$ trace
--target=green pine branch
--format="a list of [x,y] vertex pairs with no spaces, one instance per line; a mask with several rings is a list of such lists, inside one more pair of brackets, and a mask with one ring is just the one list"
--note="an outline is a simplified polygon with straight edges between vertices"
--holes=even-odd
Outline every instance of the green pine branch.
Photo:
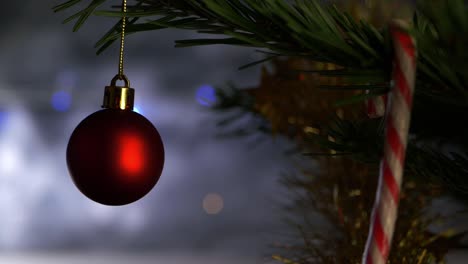
[[[412,136],[408,143],[406,158],[406,170],[413,180],[422,184],[430,182],[436,185],[444,187],[448,193],[464,201],[468,201],[468,159],[466,142],[452,142],[442,141],[435,145],[435,138],[415,130],[414,124],[411,132]],[[331,155],[346,156],[364,163],[373,164],[379,164],[383,152],[384,132],[384,119],[368,119],[356,121],[344,120],[335,118],[321,128],[328,133],[324,135],[311,134],[302,145],[303,154],[307,156],[322,156]],[[218,125],[229,127],[226,135],[234,137],[244,137],[259,133],[272,134],[271,129],[267,129],[269,121],[257,119],[248,126],[236,129],[231,129],[236,126],[236,121],[248,115],[259,116],[252,104],[252,98],[234,87],[228,89],[218,89],[217,104],[212,107],[216,110],[227,112],[235,111],[235,115],[223,119]],[[319,146],[326,150],[335,150],[335,154],[311,152],[307,150],[309,146],[315,150]],[[328,136],[335,138],[333,142],[329,140]]]
[[[365,21],[357,21],[349,14],[319,0],[297,0],[293,2],[285,0],[132,0],[128,10],[129,24],[127,30],[130,34],[167,28],[189,30],[212,35],[212,38],[189,39],[176,41],[176,47],[203,45],[224,44],[259,48],[267,53],[268,58],[246,66],[254,65],[279,56],[298,56],[316,61],[333,63],[342,66],[344,70],[323,71],[319,73],[326,76],[339,76],[347,81],[347,86],[323,87],[329,89],[359,89],[371,91],[371,97],[387,91],[390,86],[392,63],[392,44],[387,27],[377,28]],[[418,49],[418,66],[415,97],[411,132],[418,140],[409,142],[408,151],[417,151],[407,157],[425,157],[417,161],[408,160],[408,167],[420,168],[423,175],[449,177],[454,186],[467,186],[465,157],[468,152],[468,115],[468,60],[468,4],[461,0],[420,0],[416,8],[410,33],[416,38]],[[350,152],[358,158],[372,159],[378,154],[379,130],[374,126],[366,124],[349,124],[336,138],[342,137],[342,145],[328,146],[334,149],[343,148],[343,152]],[[71,8],[86,1],[89,5],[64,22],[76,21],[72,30],[79,30],[90,15],[119,18],[123,15],[117,5],[114,10],[97,10],[110,0],[71,0],[53,8],[56,12]],[[121,30],[119,21],[97,43],[98,52],[102,52],[118,38]],[[419,147],[418,142],[429,142],[440,141],[457,148],[461,156],[448,155],[441,149],[424,149]],[[368,98],[364,96],[359,96],[340,103],[357,103]],[[226,98],[232,100],[225,106],[229,108],[241,103],[239,98]]]
[[[283,55],[299,55],[322,61],[337,62],[341,65],[360,68],[383,63],[386,58],[381,57],[384,38],[381,33],[364,21],[357,23],[347,14],[339,11],[333,6],[320,6],[317,1],[299,1],[294,5],[287,4],[284,0],[261,1],[255,0],[210,0],[164,1],[136,0],[134,5],[129,7],[128,17],[146,18],[145,22],[129,26],[128,31],[130,33],[168,28],[176,28],[188,30],[195,30],[201,33],[225,36],[225,38],[183,40],[175,42],[177,47],[217,44],[229,44],[265,48]],[[91,13],[102,16],[121,17],[122,13],[118,11],[94,11],[98,6],[103,4],[104,0],[93,0],[87,8],[70,17],[66,22],[76,19],[74,30],[78,30]],[[116,40],[119,34],[118,25],[112,34],[108,34],[98,42],[100,47],[105,46]],[[60,11],[82,1],[73,0],[54,8],[55,11]]]
[[[364,21],[355,21],[350,14],[339,10],[333,5],[325,5],[316,0],[298,0],[291,4],[285,0],[133,0],[126,15],[131,18],[127,31],[129,34],[166,28],[175,28],[213,35],[213,38],[188,39],[176,41],[176,47],[222,44],[262,48],[283,56],[300,56],[317,61],[334,63],[355,71],[373,72],[375,77],[389,81],[392,64],[392,54],[391,41],[386,28],[379,29]],[[468,106],[467,77],[468,59],[464,49],[468,43],[468,19],[467,4],[462,0],[439,0],[435,1],[420,1],[415,14],[413,33],[417,40],[419,57],[417,79],[416,100],[431,98],[443,107],[456,105],[466,110]],[[89,2],[88,6],[69,18],[65,22],[75,21],[74,30],[80,29],[90,14],[112,17],[122,17],[122,12],[113,10],[96,10],[109,0],[71,0],[53,8],[56,12],[73,7],[81,2]],[[97,42],[98,53],[103,51],[119,37],[121,25],[117,24]],[[372,88],[372,83],[367,85]]]

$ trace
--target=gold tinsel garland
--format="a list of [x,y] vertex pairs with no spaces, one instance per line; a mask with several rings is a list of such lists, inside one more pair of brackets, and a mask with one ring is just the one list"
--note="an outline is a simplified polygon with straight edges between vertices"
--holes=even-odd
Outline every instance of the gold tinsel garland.
[[329,121],[331,117],[335,115],[341,118],[352,119],[364,116],[363,108],[356,110],[355,106],[335,107],[334,103],[339,100],[360,93],[355,91],[331,90],[320,89],[319,84],[335,85],[341,82],[340,78],[326,78],[303,72],[317,70],[333,70],[338,67],[332,64],[312,62],[304,60],[292,59],[286,60],[274,60],[272,63],[275,72],[271,73],[265,68],[262,69],[261,81],[258,88],[245,90],[255,98],[255,110],[271,122],[273,133],[285,134],[300,141],[303,140],[308,133],[314,133],[319,134],[322,126]]
[[[369,214],[375,193],[377,168],[370,166],[342,157],[324,157],[319,160],[322,169],[322,173],[305,172],[303,176],[287,178],[286,183],[289,188],[302,189],[311,194],[297,200],[297,206],[306,214],[313,209],[324,216],[326,220],[332,224],[332,228],[325,229],[309,223],[298,223],[299,233],[301,234],[303,243],[291,247],[282,255],[274,255],[273,258],[284,263],[360,263],[363,249],[369,228]],[[440,194],[436,186],[421,185],[408,180],[403,186],[399,217],[392,251],[388,263],[438,263],[443,261],[444,257],[450,248],[458,245],[459,236],[452,230],[439,234],[435,234],[428,231],[428,227],[439,222],[439,218],[426,216],[424,212],[432,200]]]

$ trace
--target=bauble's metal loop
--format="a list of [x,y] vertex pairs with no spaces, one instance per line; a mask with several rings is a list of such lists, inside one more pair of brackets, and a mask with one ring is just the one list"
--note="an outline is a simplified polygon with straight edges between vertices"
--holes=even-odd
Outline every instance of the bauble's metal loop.
[[122,75],[118,74],[111,80],[111,85],[109,86],[116,86],[117,79],[118,80],[124,81],[124,85],[126,86],[123,86],[129,88],[130,86],[130,82],[126,75]]

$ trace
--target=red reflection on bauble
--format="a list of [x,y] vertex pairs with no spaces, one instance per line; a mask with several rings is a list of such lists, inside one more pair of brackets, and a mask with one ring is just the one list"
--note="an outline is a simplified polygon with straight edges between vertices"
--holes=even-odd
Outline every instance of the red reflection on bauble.
[[127,134],[122,134],[118,142],[118,150],[117,152],[119,156],[118,159],[119,161],[118,166],[120,166],[121,170],[125,172],[130,178],[134,178],[133,175],[137,178],[139,174],[146,169],[145,166],[145,159],[144,154],[146,151],[145,146],[145,142],[137,135],[133,135],[129,133]]

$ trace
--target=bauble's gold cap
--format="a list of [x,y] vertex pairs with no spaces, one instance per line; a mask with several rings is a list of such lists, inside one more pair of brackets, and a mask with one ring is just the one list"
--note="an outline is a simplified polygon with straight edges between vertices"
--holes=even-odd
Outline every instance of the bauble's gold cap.
[[[125,110],[133,110],[134,104],[134,97],[135,93],[133,88],[130,88],[130,83],[128,79],[125,75],[116,75],[112,80],[110,86],[106,86],[104,96],[102,108],[116,109]],[[125,86],[116,86],[117,80],[123,80]]]

